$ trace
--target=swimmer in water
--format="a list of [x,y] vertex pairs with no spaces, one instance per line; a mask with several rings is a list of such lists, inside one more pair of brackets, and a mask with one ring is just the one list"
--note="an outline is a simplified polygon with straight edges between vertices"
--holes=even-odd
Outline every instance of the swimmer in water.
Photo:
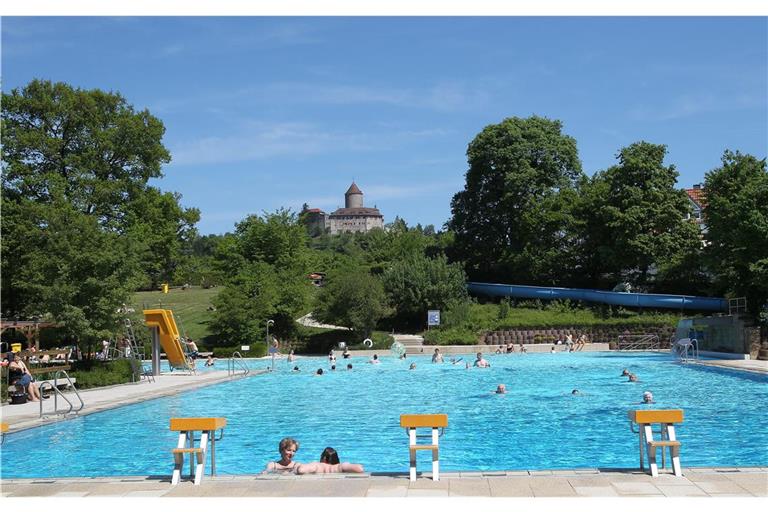
[[645,391],[643,394],[643,401],[640,403],[647,404],[651,404],[655,403],[653,399],[653,393],[649,391]]
[[506,394],[507,392],[505,384],[499,384],[496,389],[495,392],[497,394]]
[[416,369],[416,363],[411,363],[409,367],[409,370],[413,370]]

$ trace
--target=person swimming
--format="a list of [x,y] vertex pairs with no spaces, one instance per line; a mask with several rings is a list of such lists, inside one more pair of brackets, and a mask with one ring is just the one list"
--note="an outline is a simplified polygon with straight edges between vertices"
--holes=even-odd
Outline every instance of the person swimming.
[[506,394],[507,392],[505,384],[498,384],[498,385],[495,391],[496,394]]
[[323,374],[324,373],[322,368],[320,368],[316,371],[315,375],[318,376],[322,376]]
[[380,362],[378,358],[377,354],[373,354],[372,359],[371,358],[368,362],[372,364],[379,364]]
[[409,367],[409,370],[413,370],[416,369],[416,363],[411,363]]
[[643,394],[643,399],[641,403],[644,404],[651,404],[655,403],[653,399],[653,395],[651,391],[645,391]]

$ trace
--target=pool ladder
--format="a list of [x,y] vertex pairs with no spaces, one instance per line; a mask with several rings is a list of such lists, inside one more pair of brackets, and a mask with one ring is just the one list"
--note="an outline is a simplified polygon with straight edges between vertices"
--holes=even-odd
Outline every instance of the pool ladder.
[[228,362],[228,375],[233,376],[241,372],[244,376],[249,374],[251,372],[247,366],[243,361],[242,355],[236,350],[229,359]]
[[[41,394],[39,417],[41,418],[51,416],[43,413],[43,405],[44,401],[42,398],[43,392],[48,389],[53,392],[54,398],[54,406],[52,414],[61,415],[76,414],[83,409],[85,405],[73,382],[65,370],[59,370],[54,375],[54,383],[52,384],[48,381],[43,381],[39,388],[40,396]],[[77,398],[79,402],[79,407],[75,408],[74,404],[58,389],[58,382],[59,378],[67,382]],[[58,399],[59,395],[70,407],[66,410],[59,410],[58,405]]]

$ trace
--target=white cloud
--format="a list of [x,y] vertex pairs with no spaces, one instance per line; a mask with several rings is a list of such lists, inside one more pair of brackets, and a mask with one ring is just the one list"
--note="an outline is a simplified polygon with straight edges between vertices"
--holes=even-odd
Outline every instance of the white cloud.
[[276,156],[289,155],[304,155],[317,154],[329,151],[362,151],[374,149],[377,143],[364,134],[324,132],[310,125],[301,123],[281,123],[270,125],[262,123],[253,123],[241,133],[230,136],[212,136],[172,146],[173,163],[179,165],[203,164],[255,160]]

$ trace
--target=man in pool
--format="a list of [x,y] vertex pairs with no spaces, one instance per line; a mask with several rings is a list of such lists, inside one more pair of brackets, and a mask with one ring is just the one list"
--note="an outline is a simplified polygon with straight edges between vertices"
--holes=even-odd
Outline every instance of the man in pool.
[[655,403],[653,399],[653,393],[649,391],[645,391],[643,394],[643,399],[642,404],[651,404]]
[[434,355],[433,353],[432,359],[432,363],[443,363],[443,357],[441,353],[440,352],[439,348],[435,348]]
[[499,384],[496,389],[495,392],[497,394],[506,394],[507,392],[505,384]]
[[416,368],[416,363],[411,363],[409,367],[409,370],[415,370]]
[[477,358],[475,362],[474,361],[474,366],[481,368],[489,368],[490,366],[489,362],[483,358],[482,352],[478,352],[476,355]]
[[373,354],[372,359],[371,358],[368,362],[372,364],[379,364],[380,362],[378,358],[377,354]]

